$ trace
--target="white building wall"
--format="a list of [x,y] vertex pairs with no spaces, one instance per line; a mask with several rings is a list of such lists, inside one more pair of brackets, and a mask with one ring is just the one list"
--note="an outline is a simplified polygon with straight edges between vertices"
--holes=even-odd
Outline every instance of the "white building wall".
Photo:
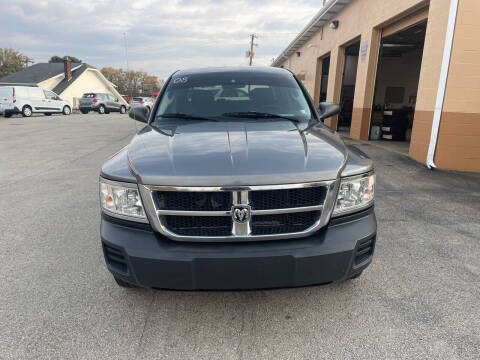
[[78,100],[85,93],[93,92],[110,93],[120,99],[118,100],[126,105],[128,105],[114,87],[108,84],[108,81],[102,79],[103,75],[100,74],[97,70],[93,69],[88,69],[78,78],[63,92],[59,96],[63,99],[71,102],[75,109],[78,107]]

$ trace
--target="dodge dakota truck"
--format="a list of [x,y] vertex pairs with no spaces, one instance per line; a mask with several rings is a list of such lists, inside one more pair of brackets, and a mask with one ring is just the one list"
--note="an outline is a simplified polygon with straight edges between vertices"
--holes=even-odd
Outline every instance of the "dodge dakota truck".
[[289,70],[278,68],[239,67],[199,69],[177,71],[167,80],[151,110],[137,106],[130,110],[130,117],[144,124],[128,145],[110,158],[102,167],[100,176],[101,242],[106,263],[118,285],[125,287],[138,286],[165,289],[254,289],[292,287],[327,283],[355,278],[371,263],[376,240],[376,220],[374,212],[375,175],[372,161],[357,148],[345,145],[337,133],[323,124],[323,120],[338,113],[339,105],[321,102],[317,109],[302,83]]

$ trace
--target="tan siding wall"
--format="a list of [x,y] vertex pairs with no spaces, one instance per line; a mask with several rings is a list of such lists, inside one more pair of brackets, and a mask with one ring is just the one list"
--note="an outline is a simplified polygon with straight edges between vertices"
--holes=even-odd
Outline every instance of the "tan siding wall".
[[62,98],[74,104],[73,97],[80,98],[83,94],[87,92],[98,92],[109,93],[110,91],[104,82],[102,82],[94,72],[87,70],[77,79],[61,94]]
[[[320,78],[317,73],[317,59],[331,51],[331,62],[328,82],[327,101],[334,101],[338,102],[339,98],[342,78],[343,60],[343,52],[341,47],[355,39],[368,42],[368,47],[365,59],[358,62],[357,75],[354,99],[354,113],[352,118],[351,137],[361,139],[367,139],[377,62],[378,46],[380,39],[380,29],[416,12],[428,5],[428,1],[422,0],[370,0],[366,1],[356,0],[344,8],[335,18],[339,23],[338,29],[332,29],[326,25],[320,30],[305,44],[299,50],[302,56],[298,57],[294,53],[290,58],[290,68],[295,74],[304,73],[306,77],[304,83],[310,94],[314,95],[316,86],[315,81]],[[336,119],[328,119],[325,123],[336,128]],[[284,60],[282,66],[288,69],[288,60]],[[435,0],[441,2],[445,0]]]
[[435,0],[430,2],[429,11],[423,55],[417,95],[416,110],[414,118],[410,148],[409,155],[413,158],[425,164],[429,145],[431,130],[441,68],[449,10],[450,0]]
[[[317,66],[317,59],[330,52],[331,56],[327,95],[327,101],[338,102],[342,80],[343,58],[343,46],[349,42],[360,37],[361,43],[368,40],[368,48],[366,58],[358,63],[351,131],[349,136],[359,139],[367,139],[378,54],[378,44],[381,29],[387,27],[391,30],[398,27],[401,22],[407,23],[406,17],[423,17],[428,10],[428,21],[418,87],[416,107],[409,156],[425,164],[427,154],[442,62],[446,29],[450,5],[450,0],[434,0],[430,1],[414,0],[356,0],[344,8],[336,17],[340,26],[335,30],[325,26],[299,49],[301,56],[292,55],[290,59],[290,68],[296,74],[303,74],[305,86],[312,95],[318,96],[318,82],[321,66]],[[480,23],[477,18],[480,13],[480,0],[460,0],[442,118],[441,119],[435,162],[438,168],[480,171],[480,40]],[[326,124],[335,128],[337,121],[333,118],[326,120]],[[289,67],[287,58],[282,64],[285,69]]]
[[460,0],[458,9],[447,83],[437,145],[434,162],[440,168],[460,170],[480,171],[480,23],[477,18],[480,13],[480,0]]
[[50,90],[54,90],[52,89],[57,85],[64,79],[64,75],[62,74],[61,76],[57,76],[46,80],[37,84],[39,87]]

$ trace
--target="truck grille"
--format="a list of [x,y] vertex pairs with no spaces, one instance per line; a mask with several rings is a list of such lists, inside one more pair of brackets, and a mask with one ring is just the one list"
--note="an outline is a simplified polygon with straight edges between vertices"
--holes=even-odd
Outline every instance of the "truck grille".
[[328,211],[325,211],[324,206],[332,207],[334,199],[331,195],[336,181],[329,181],[317,183],[242,187],[232,189],[216,187],[171,187],[149,186],[144,187],[153,201],[153,209],[156,213],[154,227],[162,234],[174,240],[187,241],[244,241],[267,240],[307,236],[320,228],[328,222]]
[[276,209],[289,208],[313,206],[320,204],[323,204],[325,197],[326,191],[325,187],[314,187],[310,188],[287,189],[283,190],[271,190],[255,191],[251,192],[250,206],[254,209]]
[[231,235],[232,221],[230,217],[222,216],[223,217],[203,216],[165,216],[165,222],[167,227],[176,234],[187,236],[227,236]]
[[253,235],[268,235],[286,233],[292,233],[304,231],[309,227],[313,225],[315,221],[319,218],[321,212],[315,211],[313,212],[305,212],[257,216],[253,216],[251,223]]
[[203,211],[229,210],[232,203],[232,197],[231,193],[225,192],[174,192],[165,191],[157,193],[158,208],[168,210],[180,210]]

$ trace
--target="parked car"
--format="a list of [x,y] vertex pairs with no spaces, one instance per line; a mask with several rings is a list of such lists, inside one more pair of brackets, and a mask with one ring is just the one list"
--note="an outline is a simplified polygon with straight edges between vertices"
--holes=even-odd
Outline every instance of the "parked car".
[[111,94],[105,93],[85,93],[82,97],[79,102],[79,108],[82,113],[86,114],[90,111],[95,111],[101,114],[107,114],[111,112],[119,112],[122,114],[126,113],[127,108],[118,98]]
[[46,115],[50,115],[53,113],[62,113],[65,115],[70,115],[72,107],[68,101],[62,99],[56,94],[49,90],[37,87],[23,86],[0,86],[0,110],[4,115],[6,117],[10,117],[15,114],[21,114],[25,117],[29,117],[34,113],[43,113]]
[[131,107],[142,106],[144,106],[149,110],[153,107],[154,103],[154,99],[150,97],[133,97],[131,103],[130,102]]
[[[243,289],[289,287],[326,283],[358,277],[372,260],[376,239],[376,220],[373,207],[375,178],[372,161],[357,148],[345,145],[339,135],[320,121],[340,112],[339,105],[321,102],[318,113],[304,86],[290,71],[278,68],[255,68],[245,67],[182,71],[174,73],[163,88],[151,112],[138,106],[130,109],[130,117],[147,124],[126,146],[103,165],[100,176],[101,240],[107,266],[120,286],[127,287],[137,285],[156,288],[181,289]],[[241,90],[236,94],[243,99],[229,100],[234,94],[216,100],[214,88],[220,90],[233,84]]]

